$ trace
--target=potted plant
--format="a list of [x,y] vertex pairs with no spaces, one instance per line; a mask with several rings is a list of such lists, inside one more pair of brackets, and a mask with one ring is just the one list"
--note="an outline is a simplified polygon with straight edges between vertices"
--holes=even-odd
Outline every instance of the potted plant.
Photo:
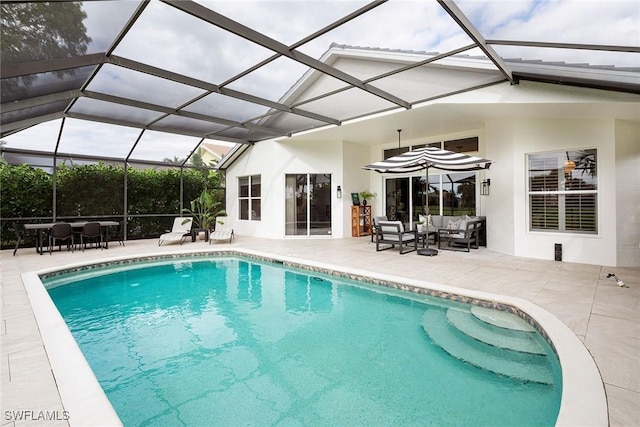
[[184,215],[188,215],[193,217],[193,227],[198,229],[207,230],[211,230],[214,226],[215,220],[217,216],[222,216],[227,215],[225,211],[219,209],[221,202],[215,200],[213,196],[205,189],[198,197],[190,202],[190,208],[184,208],[182,211]]
[[360,192],[360,196],[361,196],[363,200],[362,204],[366,206],[367,204],[367,199],[370,199],[375,198],[376,194],[377,193],[372,193],[367,190]]

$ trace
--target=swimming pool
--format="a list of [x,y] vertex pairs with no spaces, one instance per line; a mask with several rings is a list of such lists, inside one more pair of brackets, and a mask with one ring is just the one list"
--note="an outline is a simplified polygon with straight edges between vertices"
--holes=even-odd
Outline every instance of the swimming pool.
[[[72,274],[79,281],[59,287],[66,275],[47,277],[50,293],[125,425],[166,424],[228,424],[367,425],[394,424],[553,425],[559,410],[562,380],[556,364],[546,366],[549,376],[520,378],[514,373],[500,375],[456,358],[456,341],[445,334],[451,324],[473,321],[470,305],[372,286],[346,278],[289,268],[260,260],[223,257],[214,259],[172,259],[139,271],[134,262],[119,266],[104,276],[89,268]],[[530,364],[539,358],[552,359],[556,356],[543,338],[537,335],[534,341],[546,355],[516,353],[516,359]],[[165,281],[168,270],[177,275],[173,281]],[[472,338],[465,344],[478,346]]]

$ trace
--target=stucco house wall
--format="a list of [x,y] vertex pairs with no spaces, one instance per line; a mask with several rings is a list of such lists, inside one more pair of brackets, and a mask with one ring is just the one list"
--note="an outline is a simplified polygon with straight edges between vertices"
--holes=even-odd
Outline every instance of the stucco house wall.
[[[314,143],[296,144],[288,142],[265,141],[254,145],[229,167],[226,172],[227,197],[226,201],[227,211],[234,220],[235,231],[239,234],[268,238],[285,238],[285,174],[315,174],[313,173],[331,174],[332,180],[331,198],[332,206],[332,237],[343,237],[346,211],[339,200],[347,200],[348,194],[345,189],[343,173],[343,159],[348,158],[349,154],[344,155],[342,142],[332,141],[318,141]],[[238,203],[238,178],[251,175],[261,175],[262,213],[260,221],[239,220]],[[343,199],[337,199],[337,184],[343,187]]]
[[[554,259],[554,247],[556,243],[562,244],[562,257],[564,261],[611,265],[616,265],[615,200],[615,191],[609,190],[615,188],[615,169],[614,154],[615,146],[613,120],[561,119],[517,119],[513,127],[514,131],[512,144],[514,148],[514,162],[511,173],[514,186],[513,210],[514,214],[514,255],[542,259]],[[529,231],[528,213],[527,154],[544,152],[585,149],[597,148],[598,196],[598,233],[594,235],[584,234],[534,231]]]
[[635,122],[616,120],[615,125],[615,178],[616,182],[615,189],[617,256],[617,266],[640,266],[640,123]]

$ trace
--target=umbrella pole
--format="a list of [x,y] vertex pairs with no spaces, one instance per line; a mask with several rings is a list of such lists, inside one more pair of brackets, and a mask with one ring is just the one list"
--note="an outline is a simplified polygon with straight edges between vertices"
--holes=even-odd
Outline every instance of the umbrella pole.
[[427,219],[426,228],[425,243],[426,247],[417,250],[418,255],[433,256],[438,255],[438,250],[436,249],[429,248],[429,207],[428,190],[429,182],[428,175],[428,171],[429,167],[425,167],[425,183],[426,211]]

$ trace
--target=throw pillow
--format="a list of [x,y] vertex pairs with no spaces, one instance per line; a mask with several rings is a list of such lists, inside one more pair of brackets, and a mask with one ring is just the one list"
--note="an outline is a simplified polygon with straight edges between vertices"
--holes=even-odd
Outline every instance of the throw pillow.
[[447,229],[452,230],[456,230],[460,227],[459,226],[461,220],[460,219],[456,221],[449,220],[448,224],[447,225]]

